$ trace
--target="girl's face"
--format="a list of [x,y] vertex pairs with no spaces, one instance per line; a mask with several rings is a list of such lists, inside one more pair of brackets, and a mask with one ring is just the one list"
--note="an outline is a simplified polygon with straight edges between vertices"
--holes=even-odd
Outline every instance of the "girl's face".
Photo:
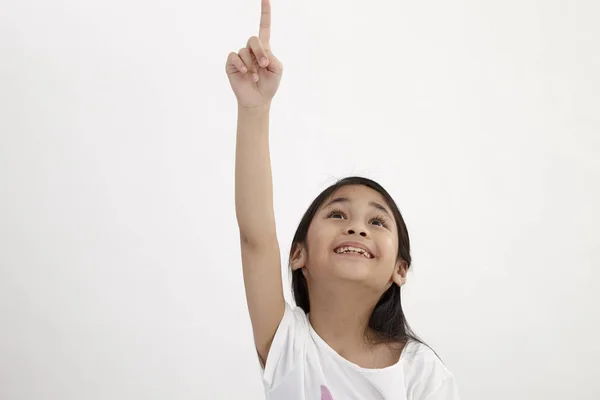
[[[392,284],[403,285],[406,276],[407,262],[397,261],[398,249],[398,237],[395,219],[383,196],[376,191],[363,185],[348,185],[338,189],[324,202],[315,215],[309,227],[306,240],[309,253],[303,245],[292,260],[292,270],[302,268],[308,282],[315,280],[322,282],[329,280],[343,280],[359,282],[375,292],[383,292]],[[358,253],[348,247],[365,249],[368,253]]]

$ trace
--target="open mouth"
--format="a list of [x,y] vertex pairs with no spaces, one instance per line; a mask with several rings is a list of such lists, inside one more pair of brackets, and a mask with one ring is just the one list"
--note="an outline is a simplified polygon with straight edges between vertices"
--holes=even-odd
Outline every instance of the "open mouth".
[[373,255],[371,254],[367,251],[363,249],[355,247],[349,246],[345,246],[335,249],[334,251],[336,254],[353,256],[356,257],[361,257],[369,259],[373,259]]

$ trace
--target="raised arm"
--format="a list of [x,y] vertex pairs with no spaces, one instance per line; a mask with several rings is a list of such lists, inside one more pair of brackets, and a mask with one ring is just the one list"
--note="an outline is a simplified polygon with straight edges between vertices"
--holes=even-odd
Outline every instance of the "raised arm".
[[238,102],[238,110],[235,177],[235,194],[236,214],[239,228],[244,281],[248,306],[257,350],[263,365],[266,360],[273,338],[283,315],[285,306],[282,287],[280,253],[276,232],[273,205],[273,194],[269,147],[269,122],[271,101],[277,91],[282,74],[282,63],[272,54],[270,46],[271,10],[269,0],[262,0],[259,37],[254,36],[249,39],[246,46],[237,53],[230,53],[227,62],[226,69],[229,80]]

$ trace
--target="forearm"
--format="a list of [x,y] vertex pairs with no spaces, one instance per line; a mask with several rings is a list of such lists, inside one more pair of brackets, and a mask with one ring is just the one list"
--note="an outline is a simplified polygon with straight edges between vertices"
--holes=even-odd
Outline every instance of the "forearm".
[[242,242],[253,244],[270,243],[276,237],[273,201],[272,175],[270,162],[269,143],[269,129],[270,107],[266,107],[251,110],[239,107],[238,112],[235,175],[235,194],[236,214]]

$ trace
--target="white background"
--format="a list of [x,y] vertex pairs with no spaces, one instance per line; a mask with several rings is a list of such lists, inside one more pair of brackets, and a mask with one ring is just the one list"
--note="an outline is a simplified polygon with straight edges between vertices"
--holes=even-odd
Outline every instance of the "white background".
[[[415,266],[404,292],[407,317],[417,332],[436,350],[457,377],[463,400],[600,399],[600,297],[600,52],[599,3],[595,1],[427,1],[273,0],[273,49],[286,68],[272,111],[271,142],[276,219],[284,267],[294,229],[312,199],[336,179],[356,174],[376,179],[394,195],[408,224]],[[3,0],[0,9],[0,392],[1,400],[74,399],[263,399],[244,295],[234,201],[236,105],[224,68],[228,52],[237,51],[258,31],[260,0],[211,1],[57,0]]]

